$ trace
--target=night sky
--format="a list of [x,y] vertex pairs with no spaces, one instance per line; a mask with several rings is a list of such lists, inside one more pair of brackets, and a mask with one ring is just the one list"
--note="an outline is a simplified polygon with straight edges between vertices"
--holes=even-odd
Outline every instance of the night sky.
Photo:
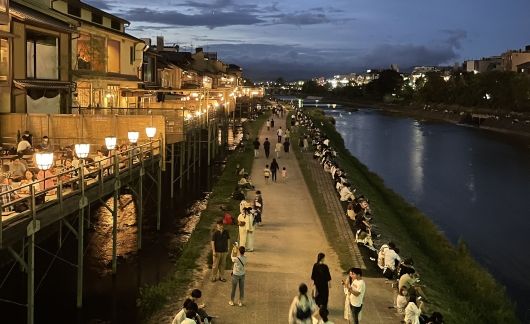
[[394,62],[402,69],[418,65],[451,65],[455,62],[499,54],[508,49],[518,49],[530,44],[530,0],[511,0],[504,2],[489,0],[447,0],[443,1],[421,0],[304,0],[269,1],[249,0],[190,0],[186,1],[164,0],[85,0],[90,4],[131,21],[128,32],[138,37],[154,37],[164,34],[166,44],[176,43],[184,50],[202,46],[208,51],[217,51],[221,60],[243,66],[246,76],[255,80],[274,79],[281,76],[289,80],[340,73],[357,72],[370,68],[387,67]]

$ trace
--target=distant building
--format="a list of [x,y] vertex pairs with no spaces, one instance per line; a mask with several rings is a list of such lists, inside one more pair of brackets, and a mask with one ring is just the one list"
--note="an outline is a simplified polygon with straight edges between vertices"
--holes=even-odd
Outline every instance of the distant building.
[[510,71],[517,72],[517,67],[522,64],[530,62],[530,44],[523,50],[519,50],[515,51],[513,50],[505,52],[501,56],[502,60],[502,64],[504,71]]
[[517,72],[522,73],[529,74],[530,76],[530,62],[525,62],[527,63],[519,64],[517,67]]
[[490,57],[485,57],[479,60],[471,60],[465,61],[465,71],[472,73],[482,73],[490,71],[500,71],[504,70],[503,67],[502,58],[499,56],[494,56]]

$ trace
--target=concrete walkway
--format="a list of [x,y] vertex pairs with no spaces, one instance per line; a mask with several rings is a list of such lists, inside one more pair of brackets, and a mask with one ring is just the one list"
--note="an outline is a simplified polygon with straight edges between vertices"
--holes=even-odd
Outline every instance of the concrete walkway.
[[[343,318],[344,296],[340,282],[344,275],[344,270],[340,268],[338,258],[327,241],[311,197],[295,156],[292,152],[287,157],[284,152],[278,161],[280,168],[286,167],[288,174],[287,184],[281,182],[265,184],[263,174],[263,168],[272,161],[273,147],[277,141],[276,130],[267,131],[265,127],[260,132],[261,144],[267,136],[271,143],[271,157],[266,161],[262,149],[259,158],[255,161],[251,175],[256,188],[262,191],[264,202],[263,226],[258,228],[255,234],[255,252],[247,253],[248,262],[245,287],[245,307],[228,306],[231,288],[230,281],[210,283],[208,273],[201,286],[208,313],[217,316],[213,323],[229,323],[234,324],[287,323],[289,307],[293,298],[297,293],[298,285],[304,281],[309,287],[312,267],[319,252],[326,253],[326,262],[330,268],[332,278],[329,304],[330,320],[336,323],[346,323]],[[377,305],[373,302],[370,282],[367,280],[367,290],[362,323],[400,323],[396,316],[389,318],[386,314],[382,314],[377,310],[391,305],[390,287],[386,290],[389,302],[384,305]],[[276,120],[276,129],[280,126],[285,129],[285,121]],[[253,199],[253,193],[249,193],[248,201]],[[227,272],[226,277],[231,278]]]

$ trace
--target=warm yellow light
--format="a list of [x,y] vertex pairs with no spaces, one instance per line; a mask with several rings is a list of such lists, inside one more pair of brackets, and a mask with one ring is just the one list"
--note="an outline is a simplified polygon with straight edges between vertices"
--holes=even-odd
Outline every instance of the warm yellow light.
[[81,159],[83,159],[87,158],[90,150],[90,144],[75,144],[75,152],[77,156]]
[[110,150],[111,150],[115,149],[117,142],[117,138],[113,136],[109,136],[105,138],[105,144],[107,149]]
[[128,138],[131,144],[132,143],[137,143],[139,136],[139,132],[135,131],[129,131],[128,134]]
[[151,139],[155,137],[157,129],[155,128],[157,127],[146,127],[145,131],[147,136],[147,137]]
[[54,158],[53,153],[44,152],[42,153],[36,153],[35,155],[38,168],[44,171],[50,169],[53,164],[53,160]]

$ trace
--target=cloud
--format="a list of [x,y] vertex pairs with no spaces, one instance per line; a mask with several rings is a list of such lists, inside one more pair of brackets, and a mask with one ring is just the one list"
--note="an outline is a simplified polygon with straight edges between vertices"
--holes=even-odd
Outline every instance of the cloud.
[[308,25],[323,24],[331,22],[331,21],[325,14],[321,13],[303,12],[297,13],[289,13],[279,14],[271,16],[273,24],[280,24],[303,25]]
[[129,20],[139,22],[148,22],[161,24],[165,24],[171,26],[204,26],[211,28],[238,25],[252,25],[262,23],[265,21],[250,13],[242,12],[214,12],[187,15],[175,10],[157,11],[146,8],[134,8],[126,11],[122,15]]
[[95,7],[101,10],[112,10],[112,5],[110,5],[109,6],[108,1],[102,0],[86,0],[85,2],[90,5]]

